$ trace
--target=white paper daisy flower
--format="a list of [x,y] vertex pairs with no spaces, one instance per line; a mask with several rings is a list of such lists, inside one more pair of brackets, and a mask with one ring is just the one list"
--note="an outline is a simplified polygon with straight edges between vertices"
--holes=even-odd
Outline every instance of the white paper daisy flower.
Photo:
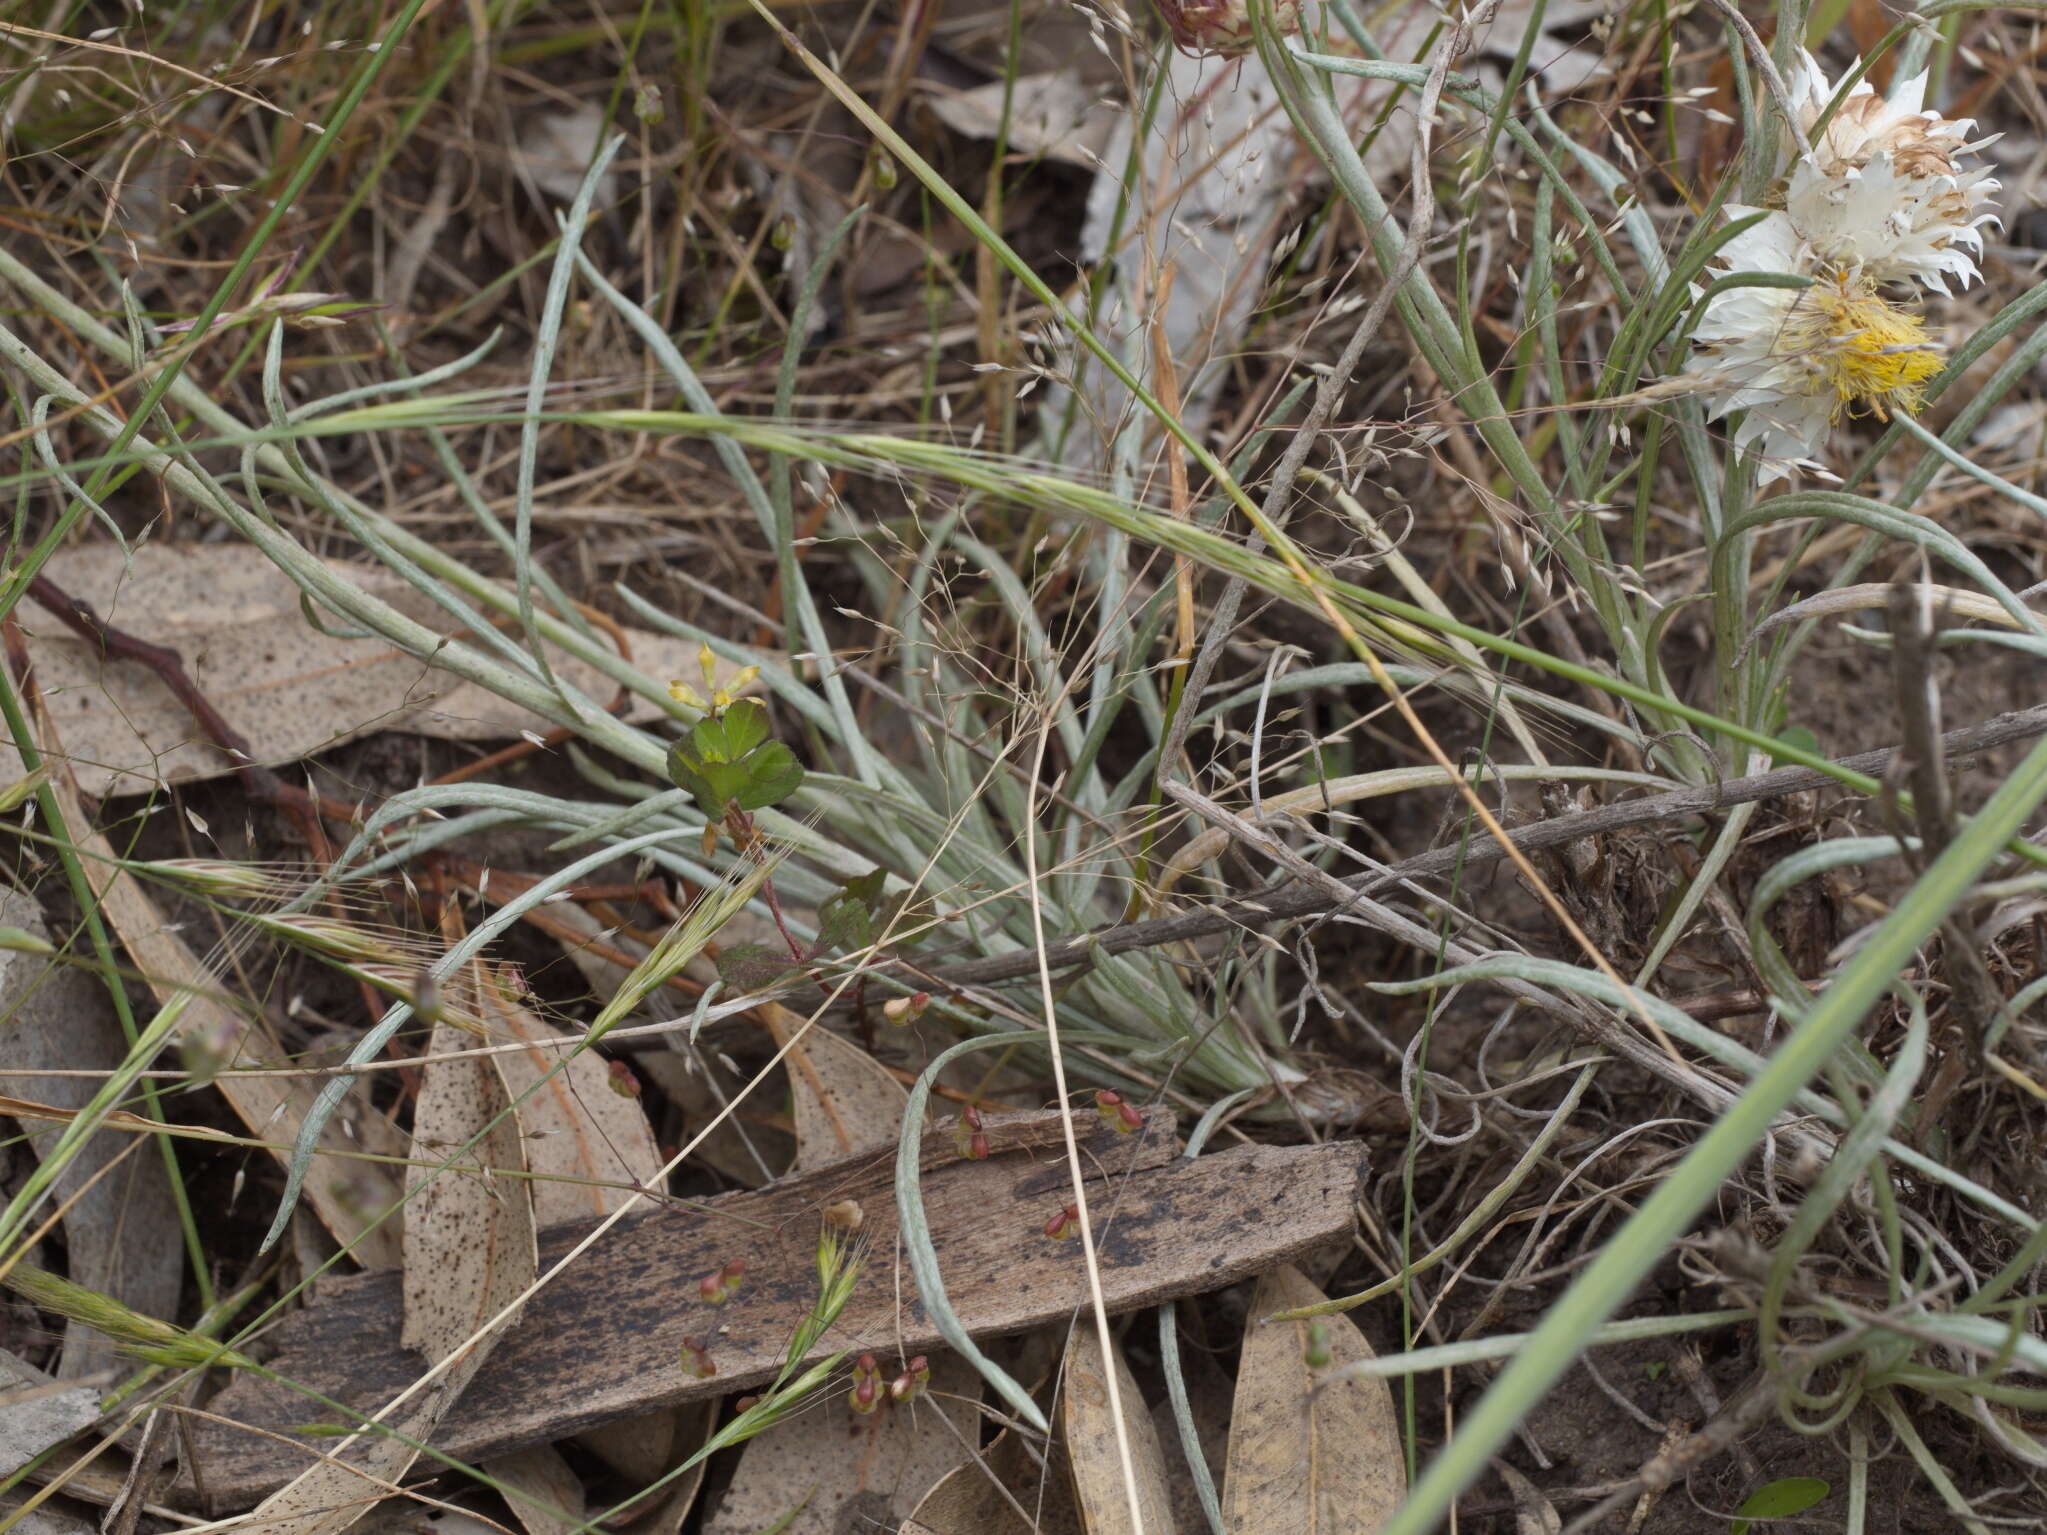
[[[1795,275],[1812,279],[1806,288],[1738,286],[1714,295],[1693,332],[1694,353],[1686,369],[1707,397],[1711,419],[1744,412],[1734,437],[1738,447],[1759,449],[1763,482],[1785,477],[1798,462],[1813,461],[1842,414],[1872,414],[1887,420],[1892,410],[1916,411],[1924,384],[1943,364],[1943,354],[1918,317],[1889,303],[1868,276],[1824,268],[1788,214],[1776,210],[1728,242],[1718,254],[1723,273],[1753,272]],[[1730,206],[1729,216],[1740,219],[1761,210]]]
[[1950,276],[1963,288],[1979,276],[1977,261],[1983,247],[1982,225],[1995,222],[1995,214],[1975,211],[1997,184],[1980,171],[1971,177],[1904,175],[1891,154],[1883,153],[1843,176],[1828,175],[1812,161],[1801,159],[1793,167],[1784,197],[1788,218],[1810,246],[1818,263],[1837,272],[1859,274],[1874,282],[1915,281],[1945,294]]
[[1788,84],[1792,107],[1812,150],[1809,159],[1799,154],[1788,131],[1784,137],[1787,211],[1823,261],[1864,273],[1876,281],[1915,280],[1944,293],[1948,276],[1965,286],[1978,275],[1975,257],[1983,248],[1982,225],[1997,222],[1989,203],[2000,185],[1985,168],[1965,163],[1984,143],[1970,141],[1974,120],[1949,120],[1924,108],[1925,78],[1923,72],[1880,97],[1865,80],[1857,83],[1822,129],[1818,121],[1837,89],[1806,52]]

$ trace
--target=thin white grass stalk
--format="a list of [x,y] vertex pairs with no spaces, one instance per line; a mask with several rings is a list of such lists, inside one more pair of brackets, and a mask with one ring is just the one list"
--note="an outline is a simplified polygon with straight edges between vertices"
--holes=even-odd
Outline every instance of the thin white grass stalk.
[[1911,1416],[1893,1393],[1885,1392],[1876,1396],[1877,1407],[1906,1447],[1921,1473],[1933,1486],[1959,1524],[1971,1535],[1992,1535],[1991,1528],[1975,1516],[1967,1500],[1955,1485],[1913,1424]]
[[2037,515],[2047,518],[2047,500],[2030,492],[1982,467],[1921,425],[1907,413],[1900,411],[1894,416],[1898,425],[1938,456],[1971,477],[1992,488]]
[[1064,1146],[1079,1228],[1092,1312],[1103,1361],[1103,1370],[1132,1535],[1144,1535],[1145,1528],[1128,1428],[1124,1420],[1115,1346],[1111,1336],[1091,1218],[1059,1032],[1058,1010],[1047,953],[1047,941],[1039,890],[1036,842],[1038,788],[1053,725],[1051,716],[1040,720],[1027,780],[1027,811],[1024,822],[1024,857],[1032,935],[1038,961],[1038,975],[1047,1048],[1053,1073],[1055,1096],[1060,1108]]
[[2039,743],[1883,921],[1802,1022],[1793,1029],[1761,1075],[1622,1226],[1558,1301],[1522,1350],[1459,1425],[1459,1433],[1432,1462],[1381,1535],[1429,1535],[1545,1393],[1567,1371],[1584,1345],[1705,1207],[1730,1175],[1751,1156],[1776,1119],[1833,1056],[1979,877],[2047,797],[2047,742]]
[[540,414],[546,402],[548,381],[583,234],[588,225],[597,187],[626,138],[616,133],[597,150],[585,172],[566,217],[557,215],[557,250],[541,310],[536,320],[526,403],[519,442],[514,507],[514,568],[519,618],[532,658],[542,677],[579,722],[589,711],[586,702],[559,684],[547,660],[533,602],[532,522],[539,450]]

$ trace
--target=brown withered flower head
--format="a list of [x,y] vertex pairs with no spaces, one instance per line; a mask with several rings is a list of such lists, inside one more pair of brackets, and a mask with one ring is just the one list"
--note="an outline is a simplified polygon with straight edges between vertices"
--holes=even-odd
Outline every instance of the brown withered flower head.
[[[1169,29],[1178,48],[1190,55],[1240,55],[1253,51],[1254,37],[1249,0],[1154,0],[1155,7]],[[1272,24],[1281,34],[1292,34],[1300,29],[1301,0],[1269,0]]]

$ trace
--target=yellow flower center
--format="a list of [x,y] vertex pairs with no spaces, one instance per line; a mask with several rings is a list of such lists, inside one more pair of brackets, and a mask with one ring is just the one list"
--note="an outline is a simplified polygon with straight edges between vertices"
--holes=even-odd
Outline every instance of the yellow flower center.
[[1927,336],[1922,320],[1893,307],[1868,286],[1843,284],[1816,284],[1801,303],[1804,352],[1838,400],[1836,409],[1864,407],[1886,421],[1893,408],[1914,414],[1920,406],[1925,382],[1940,370],[1944,362],[1940,347]]

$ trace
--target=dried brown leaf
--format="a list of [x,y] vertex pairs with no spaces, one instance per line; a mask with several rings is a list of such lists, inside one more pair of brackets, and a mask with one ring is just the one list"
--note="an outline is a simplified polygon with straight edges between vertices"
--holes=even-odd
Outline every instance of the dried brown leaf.
[[[588,1448],[633,1482],[649,1485],[704,1444],[714,1428],[721,1410],[721,1400],[714,1397],[623,1422],[577,1437],[575,1442]],[[710,1463],[707,1458],[666,1484],[651,1500],[626,1507],[622,1516],[632,1535],[677,1535],[700,1495]],[[629,1427],[638,1431],[630,1437],[606,1431]],[[629,1460],[620,1451],[641,1453],[645,1458]]]
[[1262,1275],[1251,1304],[1238,1374],[1222,1503],[1226,1527],[1235,1535],[1373,1535],[1391,1515],[1405,1495],[1404,1458],[1391,1392],[1383,1380],[1340,1376],[1343,1366],[1374,1357],[1354,1322],[1340,1314],[1309,1321],[1262,1322],[1275,1312],[1320,1303],[1328,1298],[1296,1268],[1287,1264]]
[[521,1004],[501,975],[488,975],[481,990],[482,1017],[495,1042],[526,1041],[532,1048],[495,1057],[513,1102],[533,1184],[533,1211],[538,1228],[611,1214],[633,1196],[626,1184],[647,1183],[658,1171],[663,1161],[639,1101],[612,1090],[605,1060],[592,1050],[569,1056],[572,1046]]
[[931,1535],[1083,1535],[1063,1446],[1054,1441],[1047,1464],[1036,1459],[1013,1431],[1004,1431],[977,1460],[956,1467],[932,1487],[918,1503],[903,1532],[919,1527]]
[[[194,685],[248,741],[258,763],[276,766],[378,730],[399,730],[453,740],[505,739],[549,726],[517,706],[375,639],[337,638],[306,623],[299,588],[253,545],[154,542],[126,551],[107,543],[76,545],[53,556],[46,573],[65,592],[92,605],[107,622],[143,640],[177,650]],[[71,749],[80,786],[93,797],[151,791],[166,783],[219,776],[234,766],[195,731],[190,714],[153,672],[135,663],[111,661],[41,608],[24,604],[21,615],[30,653],[53,718]],[[449,616],[389,570],[330,561],[332,569],[415,620],[447,633]],[[654,679],[699,679],[695,646],[671,636],[626,630],[632,663]],[[584,663],[551,652],[549,659],[559,676],[604,706],[616,695],[617,685]],[[0,742],[0,783],[20,776],[19,758]],[[655,703],[635,697],[625,717],[650,720],[660,712]]]
[[[415,1158],[402,1278],[404,1345],[444,1368],[429,1384],[378,1413],[376,1425],[350,1436],[327,1458],[263,1501],[242,1528],[251,1535],[337,1535],[390,1495],[418,1454],[413,1445],[428,1439],[517,1316],[489,1325],[526,1290],[539,1271],[531,1188],[525,1177],[494,1177],[491,1171],[524,1172],[523,1150],[505,1085],[491,1057],[436,1060],[427,1066],[415,1113]],[[433,1029],[427,1054],[444,1055],[467,1048],[473,1038],[445,1020]],[[472,969],[451,991],[460,1011],[481,1009],[480,979]]]
[[866,1051],[817,1024],[805,1029],[803,1018],[771,1002],[759,1010],[779,1047],[801,1034],[785,1058],[791,1085],[798,1152],[794,1171],[805,1171],[857,1154],[896,1145],[908,1091]]
[[[518,1175],[527,1171],[524,1146],[498,1056],[434,1060],[426,1068],[416,1108],[410,1210],[403,1251],[404,1344],[436,1364],[456,1353],[488,1321],[519,1296],[539,1270],[532,1183]],[[427,1049],[431,1057],[468,1049],[474,1039],[446,1021],[436,1024]],[[483,1007],[482,980],[473,974],[463,982],[472,1006]]]
[[[869,1419],[853,1414],[842,1391],[747,1444],[729,1489],[703,1527],[703,1535],[749,1535],[773,1525],[785,1535],[834,1535],[841,1530],[887,1529],[909,1513],[925,1490],[956,1462],[977,1431],[978,1375],[955,1355],[933,1357],[931,1395],[906,1406],[887,1404]],[[800,1508],[784,1526],[775,1523],[800,1504]],[[884,1361],[884,1372],[899,1366]]]
[[[161,1006],[183,997],[182,1034],[240,1067],[283,1064],[286,1053],[259,1010],[230,1008],[221,982],[165,921],[150,895],[118,862],[112,848],[83,811],[66,748],[38,694],[32,703],[39,745],[47,761],[58,766],[49,781],[90,881],[97,891],[99,910]],[[402,1156],[404,1144],[388,1120],[352,1097],[329,1120],[304,1185],[304,1197],[326,1230],[367,1268],[396,1267],[400,1255],[399,1185],[383,1165],[362,1159],[363,1155]],[[284,1164],[318,1093],[308,1080],[236,1071],[212,1080],[253,1135],[277,1148],[273,1154]]]
[[1060,1421],[1071,1467],[1074,1499],[1087,1535],[1136,1535],[1109,1388],[1109,1369],[1114,1369],[1135,1487],[1137,1514],[1146,1535],[1166,1535],[1175,1528],[1163,1451],[1155,1427],[1120,1350],[1105,1360],[1093,1318],[1083,1313],[1073,1325],[1064,1362]]
[[[53,1197],[68,1206],[63,1218],[68,1277],[147,1316],[168,1320],[176,1316],[184,1255],[166,1166],[156,1147],[131,1147],[128,1134],[102,1131],[83,1143],[53,1184]],[[8,1076],[8,1070],[112,1071],[129,1052],[104,986],[90,972],[23,952],[0,952],[0,1094],[40,1093],[55,1106],[79,1111],[91,1100],[99,1084],[91,1077]],[[116,1365],[118,1356],[113,1340],[75,1320],[68,1323],[56,1374],[62,1379],[80,1379]],[[49,938],[40,906],[27,894],[0,892],[0,924]],[[26,1140],[40,1157],[60,1136],[45,1123],[28,1123]]]
[[508,1489],[507,1504],[528,1535],[569,1535],[587,1521],[585,1490],[579,1477],[558,1451],[549,1446],[538,1446],[486,1461],[483,1469]]

